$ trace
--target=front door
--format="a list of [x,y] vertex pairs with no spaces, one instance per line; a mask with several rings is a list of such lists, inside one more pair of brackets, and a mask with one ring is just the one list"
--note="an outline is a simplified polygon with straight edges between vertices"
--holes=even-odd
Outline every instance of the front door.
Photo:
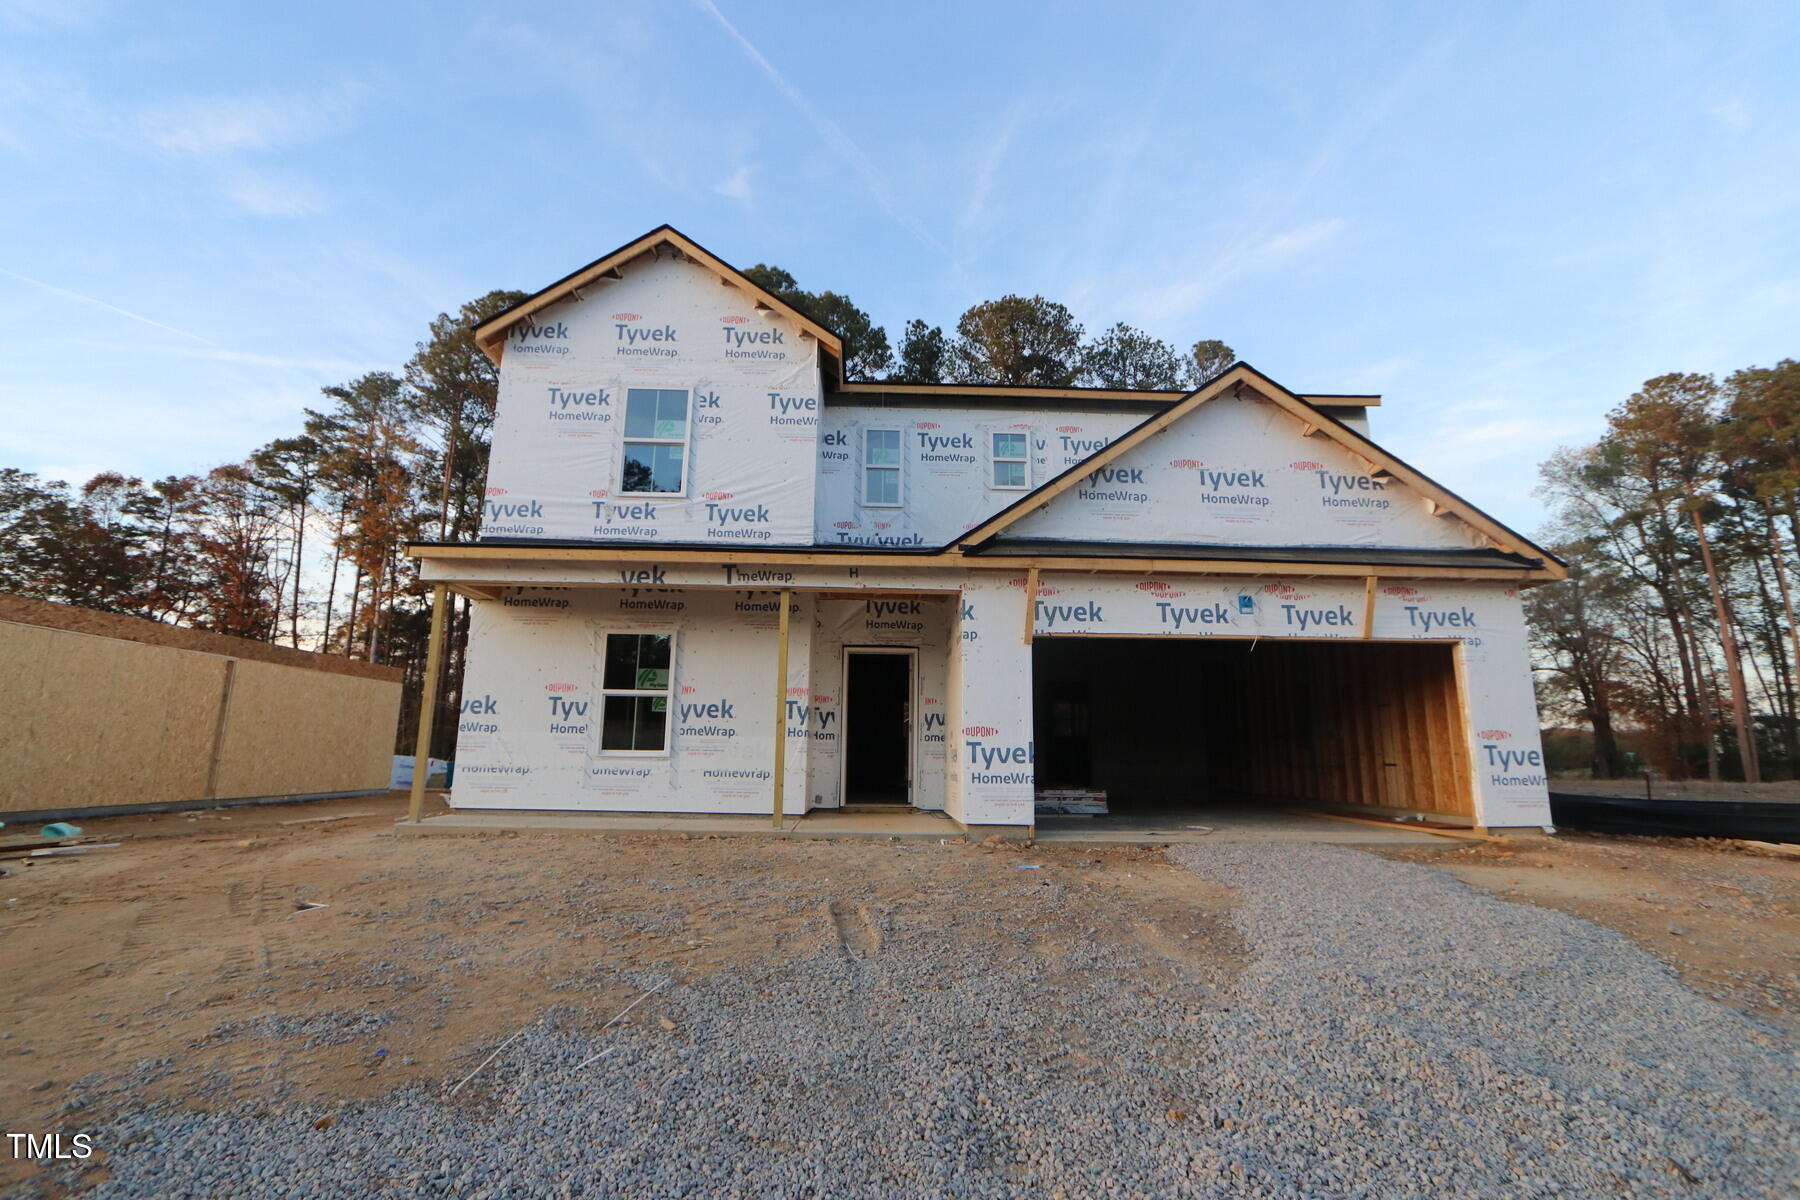
[[845,649],[844,724],[845,766],[844,803],[902,805],[911,803],[911,721],[916,653],[910,649]]

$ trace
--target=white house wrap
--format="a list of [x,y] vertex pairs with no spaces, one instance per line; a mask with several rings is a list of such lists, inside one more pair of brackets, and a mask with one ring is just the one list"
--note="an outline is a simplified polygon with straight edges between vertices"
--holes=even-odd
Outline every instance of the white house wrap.
[[942,811],[967,827],[1032,825],[1036,792],[1068,786],[1107,792],[1127,808],[1263,802],[1416,813],[1484,827],[1549,821],[1519,590],[1564,572],[1557,560],[1367,440],[1368,396],[1300,397],[1240,363],[1191,394],[843,382],[839,341],[667,226],[578,271],[476,331],[501,375],[483,538],[473,545],[415,545],[425,576],[474,600],[451,804],[463,808],[773,814],[781,754],[781,813],[885,802]]

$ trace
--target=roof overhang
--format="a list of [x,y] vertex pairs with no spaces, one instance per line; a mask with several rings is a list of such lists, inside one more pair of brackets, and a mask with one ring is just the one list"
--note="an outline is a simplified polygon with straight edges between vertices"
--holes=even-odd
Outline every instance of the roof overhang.
[[[1293,558],[1195,557],[1189,548],[1169,547],[1163,557],[1137,553],[1114,555],[1052,552],[1051,547],[1029,555],[970,552],[961,547],[895,551],[807,546],[748,548],[497,543],[456,544],[414,543],[407,552],[422,563],[426,582],[469,582],[512,587],[525,581],[496,582],[495,567],[531,564],[687,564],[787,566],[802,565],[915,570],[972,570],[1016,572],[1031,568],[1091,573],[1263,576],[1287,578],[1366,577],[1536,583],[1562,577],[1545,563],[1509,562],[1491,565],[1382,561],[1375,555],[1357,560],[1354,548],[1345,548],[1343,561],[1297,561]],[[1207,552],[1229,553],[1230,547],[1208,548]]]

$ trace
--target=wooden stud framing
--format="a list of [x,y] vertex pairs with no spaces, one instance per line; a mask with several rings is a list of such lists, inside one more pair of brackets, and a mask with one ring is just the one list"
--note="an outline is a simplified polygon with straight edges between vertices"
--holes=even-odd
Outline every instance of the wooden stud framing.
[[1373,637],[1378,577],[1371,575],[1366,578],[1364,589],[1364,610],[1362,626],[1362,639],[1367,640]]
[[1220,781],[1248,795],[1291,802],[1306,801],[1374,811],[1412,811],[1474,822],[1474,792],[1467,755],[1457,753],[1458,739],[1466,739],[1466,716],[1457,685],[1456,644],[1447,641],[1265,639],[1220,660],[1242,702],[1226,715],[1219,737],[1232,747],[1230,770]]
[[416,824],[422,820],[423,797],[429,770],[429,752],[435,713],[444,640],[444,629],[448,587],[439,582],[433,586],[432,615],[428,635],[428,649],[425,676],[421,684],[414,766],[409,800],[408,821]]
[[785,771],[785,763],[787,755],[786,710],[790,631],[791,589],[782,589],[779,596],[778,640],[776,674],[774,682],[775,707],[772,822],[775,829],[781,828],[783,820]]
[[1033,640],[1035,624],[1035,613],[1039,584],[1039,568],[1031,565],[1027,570],[1025,586],[1025,599],[1023,637],[1024,644],[1029,646]]

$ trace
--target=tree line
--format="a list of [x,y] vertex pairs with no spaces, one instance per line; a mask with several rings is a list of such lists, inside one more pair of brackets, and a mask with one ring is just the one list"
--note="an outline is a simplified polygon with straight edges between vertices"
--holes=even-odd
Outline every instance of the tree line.
[[1784,360],[1773,367],[1750,367],[1720,379],[1705,374],[1670,374],[1653,379],[1608,414],[1603,435],[1590,445],[1560,449],[1541,467],[1541,495],[1553,508],[1547,539],[1571,569],[1568,580],[1526,593],[1550,766],[1610,779],[1650,769],[1675,778],[1793,779],[1800,766],[1800,626],[1796,626],[1793,567],[1800,540],[1800,362]]
[[[208,471],[149,480],[109,470],[77,485],[0,467],[0,591],[401,667],[408,683],[396,750],[412,752],[429,624],[429,600],[404,546],[415,540],[472,541],[479,535],[499,371],[473,340],[473,328],[526,296],[498,289],[435,319],[405,364],[327,387],[291,433]],[[1220,341],[1199,341],[1185,357],[1166,343],[1120,323],[1092,341],[1061,303],[1010,295],[968,308],[951,335],[918,319],[908,323],[896,357],[884,330],[841,293],[804,291],[782,268],[760,264],[745,274],[843,339],[847,377],[921,383],[956,382],[1174,390],[1198,384],[1230,365],[1235,355]],[[453,753],[467,643],[470,603],[454,602],[431,753],[441,758]]]

